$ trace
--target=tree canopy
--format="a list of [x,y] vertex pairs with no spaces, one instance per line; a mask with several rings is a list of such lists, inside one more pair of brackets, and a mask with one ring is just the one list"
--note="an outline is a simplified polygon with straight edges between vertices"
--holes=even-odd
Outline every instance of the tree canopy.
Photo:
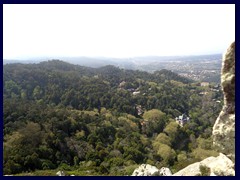
[[[215,152],[211,150],[211,128],[222,106],[222,95],[221,91],[212,91],[209,87],[203,90],[209,93],[202,95],[203,88],[189,80],[167,70],[162,70],[151,74],[146,72],[121,69],[113,66],[107,66],[99,68],[90,68],[71,64],[56,60],[34,64],[8,64],[3,67],[3,96],[4,104],[3,108],[4,134],[4,174],[12,174],[40,170],[61,169],[71,171],[83,175],[90,171],[92,175],[129,175],[138,164],[149,163],[160,166],[168,166],[175,170]],[[184,113],[190,116],[190,122],[181,127],[175,122],[174,118]]]

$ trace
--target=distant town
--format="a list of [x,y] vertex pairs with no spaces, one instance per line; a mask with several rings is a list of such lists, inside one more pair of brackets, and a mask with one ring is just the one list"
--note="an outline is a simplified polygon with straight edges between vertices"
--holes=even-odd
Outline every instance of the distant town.
[[57,59],[65,61],[74,64],[96,68],[108,65],[113,65],[120,68],[124,69],[128,69],[146,71],[152,73],[158,70],[165,69],[170,70],[182,76],[196,81],[202,82],[211,82],[220,83],[221,62],[222,56],[221,54],[215,54],[211,55],[187,56],[153,56],[145,57],[123,58],[106,58],[74,57],[45,57],[33,58],[22,60],[16,60],[4,59],[2,64],[17,63],[37,63],[42,61],[46,61],[52,59]]

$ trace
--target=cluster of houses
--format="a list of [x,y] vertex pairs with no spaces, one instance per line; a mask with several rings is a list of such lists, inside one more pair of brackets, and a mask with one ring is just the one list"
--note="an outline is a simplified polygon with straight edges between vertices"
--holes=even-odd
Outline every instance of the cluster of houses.
[[181,116],[175,118],[176,122],[182,127],[187,123],[191,120],[190,119],[189,116],[188,118],[186,114],[182,114]]

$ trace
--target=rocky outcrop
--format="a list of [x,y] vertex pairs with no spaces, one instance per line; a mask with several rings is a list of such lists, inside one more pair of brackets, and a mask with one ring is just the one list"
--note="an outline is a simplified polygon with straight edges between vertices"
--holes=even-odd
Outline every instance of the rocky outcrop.
[[157,168],[154,166],[152,166],[148,164],[143,164],[136,169],[134,171],[132,175],[133,176],[150,176],[154,175],[154,174],[159,172],[158,168]]
[[221,176],[235,176],[235,43],[232,43],[223,57],[221,77],[221,83],[224,96],[224,103],[223,108],[218,117],[214,125],[212,135],[213,133],[213,144],[216,149],[222,153],[217,157],[209,157],[200,162],[195,163],[190,165],[176,173],[172,176],[196,176],[200,175]]
[[235,43],[232,43],[223,57],[222,69],[221,78],[222,89],[224,94],[224,104],[223,108],[216,121],[214,125],[212,135],[213,133],[213,144],[216,149],[220,152],[227,155],[229,157],[235,162]]
[[65,175],[64,171],[59,171],[55,174],[58,176],[65,176]]
[[170,169],[165,167],[162,167],[159,171],[159,175],[162,176],[171,176],[172,174],[172,173]]
[[[175,176],[199,176],[203,175],[218,176],[235,176],[234,164],[228,157],[221,153],[220,154],[218,157],[209,157],[200,162],[195,163],[190,165],[174,174],[172,175]],[[208,174],[205,173],[207,172],[202,172],[201,168],[200,168],[201,166],[209,170]]]
[[157,167],[149,165],[150,164],[142,164],[142,165],[135,169],[132,175],[133,176],[171,176],[172,174],[169,168],[166,168],[164,167],[159,170]]

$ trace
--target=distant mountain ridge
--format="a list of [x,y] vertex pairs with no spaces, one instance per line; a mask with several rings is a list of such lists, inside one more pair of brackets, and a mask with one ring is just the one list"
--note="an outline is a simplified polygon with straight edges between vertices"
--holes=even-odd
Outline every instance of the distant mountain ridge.
[[[221,54],[214,54],[212,55],[190,56],[150,56],[144,57],[122,58],[117,58],[95,57],[97,58],[89,57],[61,57],[55,58],[72,64],[77,65],[94,68],[98,68],[110,65],[123,69],[128,70],[136,70],[145,71],[151,73],[164,69],[170,70],[180,75],[196,81],[204,81],[211,82],[220,83],[221,59],[222,58]],[[3,60],[3,64],[21,63],[26,64],[35,64],[41,62],[45,62],[52,59],[44,57],[36,59],[28,60]]]
[[33,64],[24,64],[20,63],[6,64],[4,66],[5,71],[9,71],[11,69],[13,70],[20,67],[20,68],[27,69],[29,68],[34,69],[42,69],[45,71],[57,71],[64,72],[69,71],[77,73],[79,73],[82,75],[94,76],[99,75],[107,76],[111,75],[128,76],[136,75],[140,77],[143,77],[147,79],[156,78],[168,80],[175,80],[183,83],[187,83],[192,82],[192,80],[182,77],[179,75],[169,70],[163,69],[157,71],[153,74],[148,73],[143,71],[128,70],[122,69],[113,65],[108,65],[97,68],[89,67],[78,65],[71,64],[71,63],[60,60],[51,60]]
[[38,63],[44,61],[46,61],[52,59],[58,59],[74,64],[91,67],[100,67],[108,65],[113,65],[118,66],[125,69],[139,69],[139,66],[155,63],[166,62],[197,61],[201,61],[221,59],[221,54],[214,54],[210,55],[188,56],[152,56],[124,58],[118,58],[96,57],[62,57],[50,58],[46,57],[40,58],[35,58],[19,60],[13,59],[3,59],[3,64],[18,63]]

